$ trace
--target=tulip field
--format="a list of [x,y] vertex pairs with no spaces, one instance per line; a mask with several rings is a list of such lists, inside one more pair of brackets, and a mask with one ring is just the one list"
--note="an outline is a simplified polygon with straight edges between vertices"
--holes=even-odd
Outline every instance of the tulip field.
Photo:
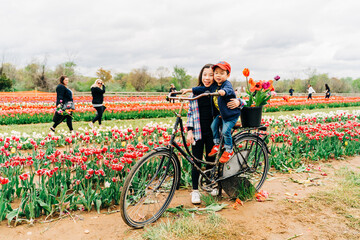
[[[41,123],[51,122],[55,109],[54,99],[57,97],[53,94],[48,94],[37,97],[19,94],[19,96],[2,96],[0,102],[0,125],[20,124]],[[180,108],[180,102],[172,103],[167,102],[164,96],[148,97],[117,97],[114,96],[105,98],[106,114],[103,115],[105,120],[118,119],[158,118],[159,117],[173,117],[173,111]],[[264,112],[290,111],[308,109],[333,108],[355,106],[360,106],[360,97],[341,97],[335,96],[325,100],[324,97],[316,97],[311,101],[307,101],[305,97],[290,97],[273,97],[264,109]],[[89,121],[93,118],[96,111],[91,104],[91,96],[86,97],[75,97],[74,100],[76,108],[73,121]],[[182,114],[186,117],[186,111]]]
[[[168,145],[173,125],[166,123],[150,122],[143,126],[119,126],[90,129],[80,128],[73,133],[58,131],[54,133],[34,133],[30,135],[20,132],[5,133],[0,131],[0,220],[7,220],[10,225],[25,222],[31,223],[40,216],[53,217],[71,213],[76,210],[88,211],[106,209],[118,204],[124,179],[135,162],[154,148]],[[267,126],[268,144],[271,151],[270,159],[271,171],[292,172],[290,171],[305,172],[310,170],[307,166],[309,161],[340,159],[349,156],[360,154],[360,110],[343,110],[326,113],[321,112],[297,115],[284,115],[276,118],[263,116],[263,124]],[[52,97],[39,99],[20,97],[0,100],[0,124],[13,124],[51,121],[54,106]],[[173,117],[172,110],[178,109],[180,103],[170,104],[161,97],[123,98],[108,97],[106,105],[110,112],[105,112],[105,119],[111,119],[132,113],[131,118],[142,118],[142,113],[149,114],[153,118],[164,112]],[[265,111],[273,109],[296,109],[338,106],[360,106],[360,98],[350,98],[332,97],[329,102],[319,98],[307,102],[302,96],[285,100],[280,96],[271,100]],[[94,114],[88,96],[75,99],[77,109],[74,114],[75,120],[89,120]],[[191,167],[187,161],[182,160],[181,186],[191,185]]]

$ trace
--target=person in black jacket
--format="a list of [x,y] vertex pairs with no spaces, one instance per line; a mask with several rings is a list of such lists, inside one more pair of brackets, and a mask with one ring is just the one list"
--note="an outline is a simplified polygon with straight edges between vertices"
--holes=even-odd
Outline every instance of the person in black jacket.
[[93,99],[92,102],[93,107],[96,109],[97,113],[97,114],[94,119],[89,123],[90,127],[93,127],[93,124],[97,121],[98,121],[100,126],[101,126],[102,115],[106,108],[107,107],[103,106],[104,95],[106,87],[101,79],[97,79],[93,85],[91,87],[91,91]]
[[[56,91],[57,95],[56,104],[57,108],[59,108],[65,104],[66,104],[73,101],[73,94],[71,90],[67,87],[69,80],[67,76],[63,75],[64,76],[61,76],[59,80],[60,84],[56,87]],[[73,131],[72,120],[72,112],[70,111],[66,113],[65,113],[61,110],[57,111],[55,111],[53,118],[54,125],[49,129],[55,133],[55,129],[60,123],[66,119],[66,122],[68,127],[70,131]]]
[[329,99],[331,95],[331,92],[329,87],[328,84],[325,84],[325,91],[326,89],[325,94],[325,99]]
[[[169,93],[174,92],[176,92],[176,89],[174,84],[171,84],[170,86]],[[174,104],[175,100],[176,99],[170,99],[169,103],[170,102],[171,104],[171,100]],[[176,97],[176,94],[172,94],[170,95]]]

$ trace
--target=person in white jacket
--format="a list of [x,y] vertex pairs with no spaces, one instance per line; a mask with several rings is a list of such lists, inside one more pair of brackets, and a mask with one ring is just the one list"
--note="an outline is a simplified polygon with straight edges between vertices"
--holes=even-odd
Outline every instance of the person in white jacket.
[[309,83],[308,88],[308,95],[307,100],[312,99],[312,94],[316,92],[315,91]]

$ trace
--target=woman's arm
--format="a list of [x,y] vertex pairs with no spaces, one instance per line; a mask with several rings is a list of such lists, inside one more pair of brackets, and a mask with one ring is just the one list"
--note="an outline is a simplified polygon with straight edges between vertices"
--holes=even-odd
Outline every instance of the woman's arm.
[[60,103],[63,103],[64,102],[64,98],[66,91],[66,87],[62,85],[58,85],[57,89],[56,87],[57,99],[58,99]]

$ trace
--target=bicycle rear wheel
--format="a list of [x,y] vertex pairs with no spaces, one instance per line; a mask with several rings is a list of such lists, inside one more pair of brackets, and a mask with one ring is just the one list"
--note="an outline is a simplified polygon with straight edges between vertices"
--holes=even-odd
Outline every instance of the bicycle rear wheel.
[[253,193],[259,190],[262,186],[266,179],[269,167],[268,153],[264,142],[256,135],[245,135],[234,140],[234,156],[224,165],[222,174],[225,179],[221,183],[223,189],[231,198],[242,197],[247,198],[253,196]]
[[146,155],[138,162],[133,167],[126,179],[122,191],[120,201],[120,208],[122,217],[126,224],[135,228],[140,228],[147,224],[154,222],[161,217],[173,198],[179,179],[179,168],[177,159],[173,156],[171,157],[169,151],[165,150],[163,151],[152,152]]

